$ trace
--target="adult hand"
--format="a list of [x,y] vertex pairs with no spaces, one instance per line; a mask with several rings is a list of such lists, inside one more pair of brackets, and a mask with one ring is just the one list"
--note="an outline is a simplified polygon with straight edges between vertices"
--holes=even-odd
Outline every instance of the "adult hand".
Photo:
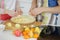
[[44,12],[45,9],[42,7],[40,8],[36,8],[30,11],[30,14],[34,16],[35,16],[43,12]]
[[22,15],[22,13],[23,13],[21,9],[17,9],[16,12],[17,15]]

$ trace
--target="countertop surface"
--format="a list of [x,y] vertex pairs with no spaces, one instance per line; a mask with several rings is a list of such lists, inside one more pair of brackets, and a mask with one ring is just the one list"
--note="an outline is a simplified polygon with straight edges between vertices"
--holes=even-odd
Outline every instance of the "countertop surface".
[[0,40],[38,40],[36,38],[24,39],[22,36],[18,37],[14,36],[11,31],[3,31],[5,32],[0,32]]
[[[26,40],[26,39],[25,39],[21,36],[22,37],[17,37],[13,35],[11,31],[2,31],[4,32],[0,32],[0,40]],[[51,34],[53,35],[48,35],[43,37],[39,37],[38,39],[33,38],[27,39],[27,40],[60,40],[60,36],[58,35],[57,35]]]

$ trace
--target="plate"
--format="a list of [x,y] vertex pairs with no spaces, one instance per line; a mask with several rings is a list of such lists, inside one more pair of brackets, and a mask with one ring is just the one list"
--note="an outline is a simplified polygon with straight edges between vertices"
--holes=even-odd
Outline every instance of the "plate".
[[35,22],[35,17],[28,15],[22,15],[20,16],[19,14],[19,16],[11,18],[11,21],[15,23],[24,24],[26,24]]

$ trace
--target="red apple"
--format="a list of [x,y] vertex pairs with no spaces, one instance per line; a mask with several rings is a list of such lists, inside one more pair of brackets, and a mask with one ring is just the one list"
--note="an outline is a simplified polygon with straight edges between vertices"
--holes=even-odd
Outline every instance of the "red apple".
[[3,21],[10,19],[12,17],[10,15],[6,14],[0,14],[1,16],[1,20],[5,20]]
[[20,30],[18,30],[18,29],[14,31],[13,34],[18,37],[22,35],[20,34],[22,34]]

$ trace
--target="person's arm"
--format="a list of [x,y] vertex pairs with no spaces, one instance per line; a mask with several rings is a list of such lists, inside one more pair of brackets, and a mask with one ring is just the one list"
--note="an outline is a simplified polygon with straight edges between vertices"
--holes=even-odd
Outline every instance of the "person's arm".
[[19,5],[19,1],[17,0],[16,1],[16,8],[15,9],[17,14],[20,15],[22,14],[22,11]]
[[44,8],[47,9],[42,12],[49,12],[56,13],[60,13],[60,0],[58,0],[58,4],[59,6],[48,8]]
[[31,14],[36,16],[37,15],[43,12],[47,12],[54,13],[60,13],[60,0],[58,0],[59,6],[53,7],[44,7],[36,8],[31,11]]
[[32,0],[32,3],[30,11],[35,8],[37,7],[37,0]]
[[58,0],[58,4],[60,5],[60,0]]
[[60,6],[55,6],[57,7],[44,7],[36,8],[32,10],[31,11],[31,15],[35,16],[43,12],[49,12],[55,14],[56,13],[60,13]]
[[15,8],[16,6],[15,10],[17,10],[21,7],[19,7],[19,2],[20,1],[16,0],[16,4]]
[[45,6],[44,10],[42,7],[43,11],[41,12],[47,12],[56,13],[60,13],[60,6],[55,6],[57,7],[46,8]]

